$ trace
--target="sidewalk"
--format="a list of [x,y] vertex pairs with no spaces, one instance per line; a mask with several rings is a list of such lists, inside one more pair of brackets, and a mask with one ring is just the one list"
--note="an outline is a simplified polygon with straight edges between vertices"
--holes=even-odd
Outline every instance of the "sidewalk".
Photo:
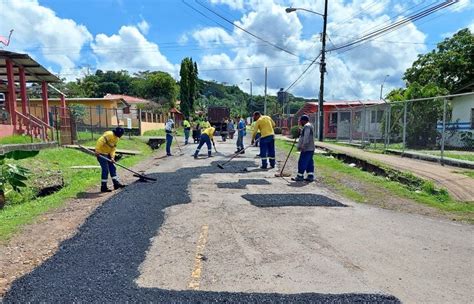
[[397,170],[406,172],[410,172],[416,176],[433,181],[439,187],[445,188],[456,200],[468,202],[474,202],[474,179],[462,174],[455,172],[463,169],[445,165],[443,166],[430,162],[408,158],[404,158],[396,155],[371,153],[358,148],[339,145],[323,142],[316,142],[316,147],[325,149],[336,152],[341,153],[357,158],[374,162],[378,162]]

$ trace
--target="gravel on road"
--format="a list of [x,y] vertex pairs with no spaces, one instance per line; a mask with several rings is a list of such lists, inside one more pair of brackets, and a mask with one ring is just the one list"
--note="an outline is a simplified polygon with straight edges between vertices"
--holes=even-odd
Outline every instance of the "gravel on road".
[[248,194],[244,195],[242,197],[251,202],[252,205],[259,207],[273,207],[296,206],[309,206],[332,207],[347,207],[347,206],[335,200],[330,198],[323,195],[314,194],[308,193],[304,193],[300,194]]

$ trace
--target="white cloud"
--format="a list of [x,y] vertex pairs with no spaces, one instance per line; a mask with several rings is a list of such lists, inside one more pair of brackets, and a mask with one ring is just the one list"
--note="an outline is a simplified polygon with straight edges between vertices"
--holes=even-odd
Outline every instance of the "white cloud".
[[141,32],[145,35],[147,35],[149,31],[150,26],[146,20],[143,20],[137,24],[137,26]]
[[0,12],[0,32],[8,32],[12,27],[14,30],[11,43],[7,50],[22,52],[28,51],[34,58],[41,54],[49,61],[59,65],[62,70],[70,70],[81,57],[81,50],[84,45],[91,41],[92,36],[85,26],[77,24],[74,20],[60,18],[50,9],[39,5],[38,0],[17,0],[13,1],[2,1]]
[[139,30],[134,26],[122,26],[117,34],[109,36],[102,34],[98,34],[91,46],[98,59],[98,68],[106,70],[118,70],[125,69],[131,72],[142,70],[159,70],[171,73],[175,78],[177,73],[177,66],[173,65],[160,51],[158,45],[147,40]]
[[244,5],[244,1],[242,0],[211,0],[209,1],[213,4],[223,4],[227,5],[231,8],[236,10],[240,10],[243,9]]
[[[356,98],[369,99],[378,98],[380,85],[385,75],[391,75],[386,84],[387,88],[396,84],[401,85],[401,76],[416,58],[417,54],[427,50],[423,43],[427,37],[412,23],[400,29],[345,53],[330,52],[327,57],[326,98]],[[232,34],[224,33],[235,41],[236,45],[227,45],[232,52],[221,53],[211,52],[202,56],[200,62],[201,76],[239,85],[248,78],[252,79],[255,93],[263,92],[264,79],[263,66],[269,66],[269,80],[270,92],[275,92],[282,87],[286,87],[296,79],[307,66],[307,62],[283,52],[251,37],[235,28]],[[302,38],[303,26],[322,25],[320,16],[300,12],[288,14],[284,10],[286,6],[303,7],[319,12],[323,12],[324,0],[294,0],[284,3],[278,0],[247,0],[243,4],[248,10],[236,24],[304,58],[314,58],[320,51],[321,45],[317,31],[309,38]],[[331,16],[328,26],[328,33],[331,39],[327,48],[351,40],[351,33],[360,33],[389,20],[395,5],[389,0],[377,1],[365,0],[348,2],[343,0],[330,1]],[[292,94],[308,97],[316,97],[319,90],[319,69],[317,65],[291,90]],[[219,42],[216,38],[217,28],[208,28],[194,32],[193,37],[202,45]],[[263,67],[258,69],[242,69],[242,67]],[[404,44],[394,44],[393,41],[411,42]],[[358,15],[360,9],[367,13]],[[248,91],[247,85],[241,86]]]
[[458,0],[458,3],[452,5],[451,10],[457,12],[463,11],[467,9],[472,8],[472,4],[473,4],[471,0]]

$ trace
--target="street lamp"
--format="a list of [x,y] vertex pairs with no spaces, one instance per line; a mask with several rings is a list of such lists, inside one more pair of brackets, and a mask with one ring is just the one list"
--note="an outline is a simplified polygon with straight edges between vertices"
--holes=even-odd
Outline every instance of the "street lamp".
[[287,8],[284,10],[288,13],[294,12],[298,10],[301,10],[315,14],[323,17],[323,25],[322,44],[320,66],[320,85],[318,105],[319,114],[318,131],[318,140],[322,142],[324,138],[324,112],[323,108],[324,104],[324,80],[326,68],[325,58],[326,46],[326,40],[327,18],[328,0],[325,0],[324,14],[319,13],[314,11],[302,8]]
[[383,94],[383,87],[386,80],[389,76],[390,75],[386,75],[383,80],[380,88],[380,100],[382,100]]

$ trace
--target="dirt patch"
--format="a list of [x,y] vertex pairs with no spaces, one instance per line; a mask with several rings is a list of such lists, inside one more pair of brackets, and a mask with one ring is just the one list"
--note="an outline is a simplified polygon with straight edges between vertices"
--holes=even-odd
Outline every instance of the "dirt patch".
[[[362,181],[350,176],[336,172],[331,172],[330,177],[335,180],[337,184],[342,185],[358,193],[363,194],[364,198],[364,203],[386,209],[402,212],[440,218],[456,221],[467,221],[466,216],[461,215],[451,212],[443,211],[417,202],[413,200],[401,197],[393,194],[385,188],[375,187]],[[343,195],[333,184],[323,178],[318,173],[318,164],[315,162],[315,168],[316,184],[320,184],[334,192]],[[293,156],[289,158],[284,171],[285,174],[289,174],[296,175],[297,169],[297,156]],[[277,161],[280,169],[287,155],[286,151],[277,151]]]
[[[21,231],[9,240],[0,244],[0,300],[14,280],[30,272],[39,265],[55,254],[61,242],[72,237],[83,222],[104,202],[117,192],[107,193],[100,193],[100,188],[98,186],[78,194],[75,198],[68,201],[65,205],[60,208],[52,210],[40,216],[34,223],[24,226]],[[153,165],[157,161],[153,158],[165,153],[161,149],[158,153],[136,165],[133,169],[137,171],[144,171]],[[124,170],[119,170],[120,177],[124,183],[131,183],[137,180],[132,174]]]

